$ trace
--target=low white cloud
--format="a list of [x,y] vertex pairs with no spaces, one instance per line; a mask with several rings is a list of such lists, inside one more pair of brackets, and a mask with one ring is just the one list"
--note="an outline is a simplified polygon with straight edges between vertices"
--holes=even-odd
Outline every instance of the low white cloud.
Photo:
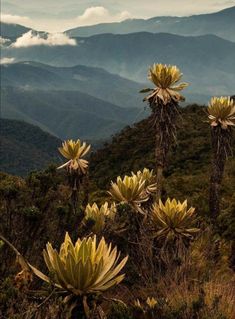
[[0,47],[3,46],[8,45],[6,44],[10,42],[10,39],[4,38],[0,36]]
[[7,57],[2,58],[0,60],[0,64],[9,64],[13,63],[15,59],[13,58]]
[[8,14],[6,14],[2,13],[0,17],[1,22],[9,24],[16,24],[27,25],[31,23],[32,21],[29,17],[16,15]]
[[85,10],[84,13],[76,18],[76,23],[80,26],[91,25],[101,23],[114,22],[118,22],[131,18],[131,14],[127,11],[123,11],[119,13],[115,14],[110,13],[110,11],[104,7],[100,6],[95,6],[97,7],[90,7]]
[[61,33],[54,33],[48,34],[43,37],[42,35],[34,33],[31,29],[30,31],[29,31],[18,38],[16,40],[11,46],[17,48],[18,48],[43,45],[48,46],[62,46],[69,45],[73,46],[77,44],[75,39],[71,39],[68,35]]

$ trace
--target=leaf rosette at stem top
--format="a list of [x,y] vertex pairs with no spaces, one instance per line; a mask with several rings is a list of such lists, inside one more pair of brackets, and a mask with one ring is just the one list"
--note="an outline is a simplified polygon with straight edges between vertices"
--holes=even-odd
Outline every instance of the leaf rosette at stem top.
[[178,83],[181,79],[183,75],[180,71],[178,67],[173,65],[159,64],[154,64],[149,70],[148,78],[156,87],[153,89],[144,89],[140,92],[144,93],[147,92],[153,92],[144,99],[145,100],[158,104],[158,99],[165,105],[173,101],[175,102],[184,101],[185,99],[179,92],[188,86],[188,83],[182,82]]
[[207,109],[207,112],[210,124],[212,127],[221,126],[222,129],[227,129],[227,128],[235,126],[235,105],[234,100],[229,97],[225,97],[221,96],[223,97],[213,97],[210,102]]
[[83,143],[78,139],[77,141],[69,140],[65,141],[62,143],[62,147],[58,148],[59,151],[68,161],[59,167],[57,168],[59,169],[63,168],[67,168],[71,171],[72,170],[78,170],[83,174],[85,174],[88,167],[88,161],[83,158],[89,151],[90,149],[90,145],[87,145],[84,141]]

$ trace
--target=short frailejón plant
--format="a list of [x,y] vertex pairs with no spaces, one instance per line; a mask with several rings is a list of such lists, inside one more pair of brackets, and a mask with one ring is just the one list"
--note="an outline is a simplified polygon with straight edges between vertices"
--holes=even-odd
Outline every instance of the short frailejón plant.
[[194,227],[195,221],[195,209],[192,207],[188,208],[187,201],[186,199],[182,204],[180,201],[176,201],[175,199],[171,200],[168,198],[164,205],[160,199],[159,203],[155,203],[152,208],[152,218],[155,230],[156,230],[155,236],[160,240],[163,240],[165,243],[169,241],[171,242],[179,239],[183,241],[186,239],[190,239],[200,230]]
[[[157,188],[156,177],[153,172],[153,170],[150,170],[146,168],[144,168],[143,171],[138,171],[136,174],[136,175],[139,180],[140,181],[145,181],[145,189],[147,194],[153,194],[156,192]],[[132,176],[134,176],[135,175],[132,171]]]
[[117,179],[116,183],[112,182],[111,187],[109,193],[115,201],[128,204],[137,211],[144,214],[140,207],[141,203],[148,201],[151,193],[156,189],[156,183],[152,182],[153,174],[149,170],[145,169],[142,173],[140,170],[137,174],[132,173],[132,176],[125,176],[123,179],[119,176]]
[[135,318],[151,319],[155,319],[158,314],[157,305],[158,307],[158,301],[153,297],[148,297],[146,300],[141,302],[138,298],[134,302],[133,309],[134,307]]
[[87,296],[94,296],[102,293],[111,287],[120,283],[124,279],[124,274],[120,274],[120,272],[125,265],[129,257],[126,257],[119,261],[120,255],[117,251],[117,247],[113,248],[111,244],[107,245],[103,237],[98,244],[97,241],[96,236],[77,240],[74,245],[70,237],[67,232],[64,241],[62,244],[58,253],[49,242],[43,252],[44,259],[50,273],[50,277],[48,277],[33,268],[35,274],[48,283],[54,283],[55,286],[62,291],[67,292],[67,296],[73,298],[77,296],[78,303],[82,299],[85,315],[90,319],[89,310],[89,306],[87,303]]
[[150,69],[148,78],[156,87],[153,89],[145,89],[140,92],[151,92],[144,100],[148,102],[152,111],[152,115],[155,128],[156,138],[155,154],[156,160],[157,184],[158,184],[157,195],[157,199],[159,199],[161,195],[163,174],[163,171],[166,166],[167,155],[171,145],[174,141],[176,137],[176,122],[178,115],[178,103],[184,100],[184,98],[179,92],[189,85],[186,83],[178,83],[181,79],[183,74],[180,71],[176,66],[158,64],[154,64]]
[[[149,309],[154,309],[158,303],[156,299],[153,297],[149,298],[151,297],[147,297],[146,302],[147,307],[151,308]],[[139,308],[144,309],[144,308],[139,300],[140,299],[136,299],[134,302],[134,306]]]
[[99,233],[103,231],[106,225],[106,220],[111,219],[109,220],[114,220],[116,212],[116,206],[114,203],[109,206],[108,202],[105,202],[104,204],[100,206],[100,209],[96,203],[93,203],[93,205],[88,204],[86,207],[85,211],[85,215],[84,219],[86,223],[92,222],[93,223],[92,228],[93,233]]
[[218,216],[220,208],[220,188],[223,176],[224,169],[226,160],[228,156],[232,154],[231,148],[232,138],[232,127],[235,126],[235,105],[234,100],[229,97],[213,97],[211,100],[207,109],[208,116],[211,127],[211,140],[213,153],[211,178],[210,185],[210,195],[209,202],[211,217],[215,218]]

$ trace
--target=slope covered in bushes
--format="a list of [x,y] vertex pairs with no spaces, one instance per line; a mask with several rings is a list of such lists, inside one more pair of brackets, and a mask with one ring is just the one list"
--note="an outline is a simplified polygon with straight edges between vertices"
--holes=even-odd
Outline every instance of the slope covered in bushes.
[[[210,130],[206,117],[204,108],[197,105],[191,105],[181,110],[181,118],[178,123],[179,129],[177,135],[177,140],[175,145],[170,152],[168,159],[168,168],[165,172],[165,192],[168,196],[183,199],[187,197],[193,205],[198,206],[198,210],[204,214],[208,213],[207,200],[209,184],[211,159]],[[102,189],[110,186],[110,180],[114,180],[116,176],[127,174],[132,171],[135,172],[146,167],[153,169],[155,168],[155,136],[153,122],[151,117],[138,123],[132,127],[128,127],[114,137],[111,143],[107,143],[103,148],[99,150],[91,156],[90,175],[97,187]],[[230,157],[227,163],[223,182],[222,205],[223,209],[232,211],[235,199],[233,195],[235,187],[235,159]],[[235,147],[233,143],[233,151]]]
[[[89,159],[90,170],[79,185],[78,201],[75,206],[71,195],[74,191],[73,177],[68,179],[64,171],[59,171],[52,167],[40,172],[33,172],[25,179],[1,173],[0,179],[0,197],[2,204],[0,208],[0,231],[23,255],[30,263],[53,278],[54,274],[47,271],[42,252],[48,241],[57,249],[63,241],[67,230],[73,241],[96,233],[98,241],[103,235],[106,241],[116,245],[121,254],[121,259],[130,256],[124,270],[125,278],[120,285],[104,294],[106,299],[102,299],[103,294],[98,295],[96,300],[87,298],[90,308],[94,302],[103,307],[108,319],[156,319],[190,319],[194,318],[207,319],[232,319],[234,314],[234,270],[235,263],[232,255],[235,224],[234,217],[235,199],[233,194],[234,184],[234,159],[228,159],[222,187],[222,209],[215,224],[211,224],[208,212],[208,192],[210,169],[210,149],[209,128],[203,108],[195,105],[182,110],[182,118],[179,123],[178,142],[171,151],[168,159],[169,167],[165,172],[164,192],[162,198],[164,203],[167,196],[181,201],[188,200],[187,208],[194,214],[195,224],[190,221],[188,225],[197,229],[194,239],[186,237],[182,252],[176,240],[170,241],[168,248],[158,240],[151,217],[151,205],[154,199],[148,194],[148,201],[141,204],[142,211],[146,212],[145,218],[135,210],[136,206],[117,202],[114,215],[102,221],[94,231],[94,226],[99,219],[85,219],[87,212],[87,204],[96,201],[99,207],[107,200],[110,206],[114,199],[107,193],[111,180],[115,181],[118,175],[130,174],[145,167],[154,168],[154,132],[151,118],[145,120],[125,129],[101,149],[92,153]],[[22,286],[19,275],[15,276],[20,267],[16,264],[14,252],[0,241],[0,259],[4,261],[0,266],[1,279],[0,284],[0,315],[16,319],[21,318],[40,319],[64,318],[70,311],[65,305],[64,299],[57,296],[52,285],[48,287],[36,278]],[[89,211],[95,215],[98,208],[89,205]],[[68,257],[69,274],[74,263]],[[62,280],[74,280],[73,274],[70,279],[62,274]],[[158,224],[158,209],[156,205],[155,216]],[[141,195],[135,199],[141,200]],[[189,232],[195,231],[191,228]]]

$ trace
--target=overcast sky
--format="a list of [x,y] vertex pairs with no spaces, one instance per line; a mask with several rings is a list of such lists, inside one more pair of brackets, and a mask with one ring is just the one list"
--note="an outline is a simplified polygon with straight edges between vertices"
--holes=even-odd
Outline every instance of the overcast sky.
[[128,18],[147,18],[155,16],[170,15],[184,16],[218,11],[235,5],[235,0],[98,0],[37,0],[1,0],[1,20],[5,22],[22,24],[38,30],[43,30],[53,32],[59,32],[71,28],[79,26],[88,25],[105,22],[121,21]]

